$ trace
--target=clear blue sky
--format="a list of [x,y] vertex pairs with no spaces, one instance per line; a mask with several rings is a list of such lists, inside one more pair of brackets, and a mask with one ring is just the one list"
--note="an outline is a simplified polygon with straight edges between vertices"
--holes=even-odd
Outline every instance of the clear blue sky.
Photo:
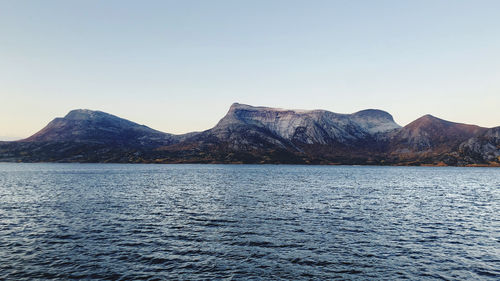
[[0,2],[0,137],[26,137],[40,129],[54,117],[65,115],[70,109],[85,108],[105,111],[166,132],[180,133],[211,128],[225,113],[232,102],[285,108],[324,109],[341,113],[349,113],[368,108],[378,108],[390,112],[399,124],[404,125],[427,113],[452,121],[472,123],[489,127],[500,126],[500,1],[461,0],[376,1],[305,1],[215,1],[105,1],[97,0],[67,1],[33,1],[12,0]]

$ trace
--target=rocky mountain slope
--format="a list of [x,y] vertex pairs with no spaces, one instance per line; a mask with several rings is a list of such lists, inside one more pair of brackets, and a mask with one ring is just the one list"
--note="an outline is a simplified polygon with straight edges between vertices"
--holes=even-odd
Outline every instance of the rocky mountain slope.
[[425,115],[407,125],[393,134],[392,139],[394,149],[392,150],[397,153],[412,152],[421,153],[430,152],[440,152],[455,148],[464,141],[470,138],[485,132],[487,129],[478,126],[456,123],[440,119],[431,115]]
[[215,135],[220,139],[224,139],[232,129],[239,126],[243,126],[259,128],[287,141],[298,142],[310,144],[326,144],[334,142],[343,143],[347,143],[368,137],[378,133],[381,133],[400,128],[394,121],[391,115],[383,111],[377,110],[366,110],[351,114],[340,114],[322,110],[290,110],[262,107],[255,107],[234,103],[227,114],[211,131]]
[[30,137],[16,142],[6,142],[0,143],[0,161],[45,162],[141,162],[139,155],[149,152],[158,147],[177,143],[196,133],[181,135],[174,135],[158,131],[150,128],[104,112],[84,109],[71,110],[65,117],[54,119],[44,128]]
[[475,136],[460,144],[458,149],[459,157],[467,163],[488,163],[492,164],[500,162],[500,127],[496,127],[487,130],[482,134]]
[[173,135],[154,130],[146,126],[135,123],[104,112],[81,109],[70,111],[64,118],[56,118],[48,124],[45,128],[26,139],[21,142],[63,142],[68,141],[83,142],[99,144],[107,144],[141,146],[149,146],[168,145],[177,141],[176,137]]
[[462,144],[470,139],[484,134],[488,129],[474,125],[462,124],[448,121],[429,115],[425,115],[412,122],[399,130],[392,132],[389,137],[388,152],[388,157],[394,162],[400,163],[405,162],[410,163],[414,161],[417,163],[421,162],[426,163],[454,165],[462,165],[476,163],[473,161],[464,162],[461,158],[458,153],[459,148]]
[[286,163],[341,164],[410,165],[500,165],[500,127],[488,129],[476,126],[449,122],[428,114],[401,128],[389,113],[379,110],[371,109],[349,114],[340,114],[322,110],[293,110],[264,107],[257,107],[235,103],[215,127],[203,132],[180,135],[174,135],[157,131],[150,128],[100,111],[74,110],[64,117],[55,119],[39,132],[21,141],[0,143],[0,161],[14,161],[35,162],[44,161],[75,162],[204,163]]
[[372,149],[376,151],[380,150],[377,139],[383,134],[401,128],[394,121],[391,115],[381,110],[366,110],[351,114],[340,114],[322,110],[292,110],[263,107],[256,107],[235,103],[230,108],[225,117],[213,128],[173,146],[165,147],[166,151],[182,151],[182,157],[195,160],[200,154],[209,159],[215,158],[221,161],[254,161],[272,162],[275,157],[277,162],[320,163],[327,163],[325,156],[331,160],[335,158],[356,157],[361,153],[365,154],[367,150]]

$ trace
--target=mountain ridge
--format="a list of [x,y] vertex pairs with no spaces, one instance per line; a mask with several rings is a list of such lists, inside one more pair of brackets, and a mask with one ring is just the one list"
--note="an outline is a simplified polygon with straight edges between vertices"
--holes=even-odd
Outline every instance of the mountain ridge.
[[452,165],[456,166],[477,165],[495,166],[500,164],[500,127],[488,128],[452,122],[427,114],[402,127],[396,123],[391,113],[376,109],[367,109],[349,114],[331,112],[326,110],[309,110],[274,108],[233,103],[224,117],[213,127],[204,131],[177,135],[161,132],[105,112],[86,109],[71,110],[66,116],[56,118],[35,134],[23,140],[0,143],[0,161],[37,162],[98,162],[143,163],[292,163],[317,164],[421,165]]

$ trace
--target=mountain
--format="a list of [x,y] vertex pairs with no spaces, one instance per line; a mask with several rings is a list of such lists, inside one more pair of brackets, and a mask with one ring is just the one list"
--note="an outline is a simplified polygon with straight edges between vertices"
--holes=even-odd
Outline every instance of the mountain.
[[431,151],[436,152],[446,151],[457,147],[462,142],[479,134],[484,133],[487,129],[475,125],[471,125],[456,123],[437,118],[431,115],[425,115],[407,125],[400,130],[394,133],[393,140],[395,148],[404,150],[408,150],[412,152],[427,152]]
[[[321,163],[326,153],[331,158],[352,156],[356,147],[371,148],[377,147],[377,137],[381,134],[400,128],[394,121],[391,115],[384,111],[370,109],[351,114],[340,114],[322,110],[293,110],[264,107],[257,107],[235,103],[230,108],[225,117],[221,119],[215,127],[177,144],[164,149],[168,151],[184,151],[182,157],[187,158],[199,156],[218,159],[218,161],[246,162],[251,160],[253,162],[311,162]],[[192,154],[185,153],[191,149]]]
[[399,130],[395,131],[389,136],[388,157],[392,163],[426,164],[463,165],[470,163],[466,163],[458,156],[458,150],[461,144],[469,139],[482,134],[486,132],[487,128],[471,125],[452,122],[441,119],[428,114],[417,119]]
[[448,152],[454,150],[463,142],[470,138],[485,132],[488,129],[477,126],[457,123],[447,121],[430,115],[426,115],[412,122],[401,129],[393,133],[391,137],[391,152],[396,154],[411,155],[417,155],[438,154]]
[[44,128],[30,137],[16,142],[4,142],[0,144],[0,160],[9,161],[34,162],[144,162],[143,155],[148,155],[155,148],[176,143],[193,134],[175,135],[161,132],[150,128],[104,112],[85,109],[71,110],[65,117],[54,119]]
[[223,141],[230,141],[238,149],[238,143],[248,143],[247,139],[238,134],[241,129],[259,132],[266,135],[270,138],[275,139],[274,143],[282,147],[304,144],[328,144],[337,143],[348,144],[389,131],[400,128],[394,121],[391,115],[383,111],[377,110],[366,110],[351,114],[340,114],[322,110],[291,110],[263,107],[255,107],[236,103],[231,106],[229,111],[223,119],[213,128],[206,132]]
[[453,165],[458,166],[477,165],[500,166],[500,127],[488,128],[451,122],[429,115],[424,116],[403,127],[398,125],[390,114],[382,110],[370,109],[350,114],[341,114],[323,110],[295,110],[253,106],[234,103],[224,117],[212,128],[205,131],[179,135],[164,133],[104,112],[81,109],[71,111],[64,118],[56,118],[40,131],[28,138],[20,141],[0,142],[0,161],[41,162],[108,162],[131,163],[286,163],[309,164],[360,164],[383,165]]
[[176,137],[173,135],[154,130],[146,126],[135,123],[104,112],[85,109],[71,110],[64,118],[56,118],[52,121],[44,128],[30,137],[20,141],[25,142],[65,142],[69,141],[102,144],[110,144],[128,146],[151,146],[168,145],[176,142]]

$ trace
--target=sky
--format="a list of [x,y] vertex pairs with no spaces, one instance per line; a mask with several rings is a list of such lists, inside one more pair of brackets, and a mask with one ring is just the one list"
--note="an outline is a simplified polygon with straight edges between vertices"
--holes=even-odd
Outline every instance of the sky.
[[0,139],[8,140],[27,137],[39,130],[54,118],[63,116],[72,109],[83,108],[104,111],[165,132],[180,133],[210,129],[223,117],[233,102],[263,106],[298,109],[323,109],[340,113],[350,113],[369,108],[382,109],[392,114],[396,122],[403,126],[428,113],[447,120],[489,127],[500,126],[500,1],[423,0],[415,1],[360,0],[314,1],[275,0],[221,1],[217,0],[139,1],[109,0],[51,1],[0,0]]

